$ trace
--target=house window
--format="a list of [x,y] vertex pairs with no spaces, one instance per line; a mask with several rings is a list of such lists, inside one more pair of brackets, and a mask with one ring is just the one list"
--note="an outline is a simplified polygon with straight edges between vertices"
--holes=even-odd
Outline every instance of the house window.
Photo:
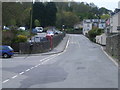
[[87,23],[87,27],[90,27],[89,23],[88,25]]

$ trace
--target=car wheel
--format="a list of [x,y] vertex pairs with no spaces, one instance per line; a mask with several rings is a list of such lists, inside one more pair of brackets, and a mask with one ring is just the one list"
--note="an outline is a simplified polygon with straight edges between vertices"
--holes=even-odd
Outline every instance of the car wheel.
[[3,53],[3,58],[8,58],[9,56],[6,52],[4,55]]

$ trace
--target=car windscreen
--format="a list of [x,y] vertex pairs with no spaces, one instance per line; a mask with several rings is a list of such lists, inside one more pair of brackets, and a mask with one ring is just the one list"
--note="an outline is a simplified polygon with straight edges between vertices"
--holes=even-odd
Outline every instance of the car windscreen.
[[4,50],[14,50],[9,46],[5,46],[1,48]]

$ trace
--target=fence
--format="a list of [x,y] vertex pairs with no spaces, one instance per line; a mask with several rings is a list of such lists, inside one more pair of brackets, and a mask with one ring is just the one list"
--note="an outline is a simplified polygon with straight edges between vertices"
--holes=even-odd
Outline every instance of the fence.
[[[49,40],[45,40],[45,41],[38,42],[34,42],[30,43],[29,42],[23,43],[15,43],[11,45],[15,52],[18,52],[22,54],[35,53],[47,52],[48,51],[51,49],[50,46],[50,41]],[[53,48],[57,46],[62,40],[65,36],[65,33],[57,35],[54,36],[52,42],[53,44]]]
[[114,35],[107,37],[106,44],[106,51],[110,54],[115,57],[119,60],[120,60],[120,35],[116,34],[118,35]]

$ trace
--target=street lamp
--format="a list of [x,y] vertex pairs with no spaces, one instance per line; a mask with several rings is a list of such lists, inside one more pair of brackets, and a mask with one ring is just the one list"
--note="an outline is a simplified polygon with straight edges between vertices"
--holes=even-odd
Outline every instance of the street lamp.
[[31,37],[32,31],[32,20],[33,8],[33,0],[32,0],[31,5],[30,18],[30,40],[32,41]]
[[64,29],[65,25],[62,25],[62,29],[64,32]]

